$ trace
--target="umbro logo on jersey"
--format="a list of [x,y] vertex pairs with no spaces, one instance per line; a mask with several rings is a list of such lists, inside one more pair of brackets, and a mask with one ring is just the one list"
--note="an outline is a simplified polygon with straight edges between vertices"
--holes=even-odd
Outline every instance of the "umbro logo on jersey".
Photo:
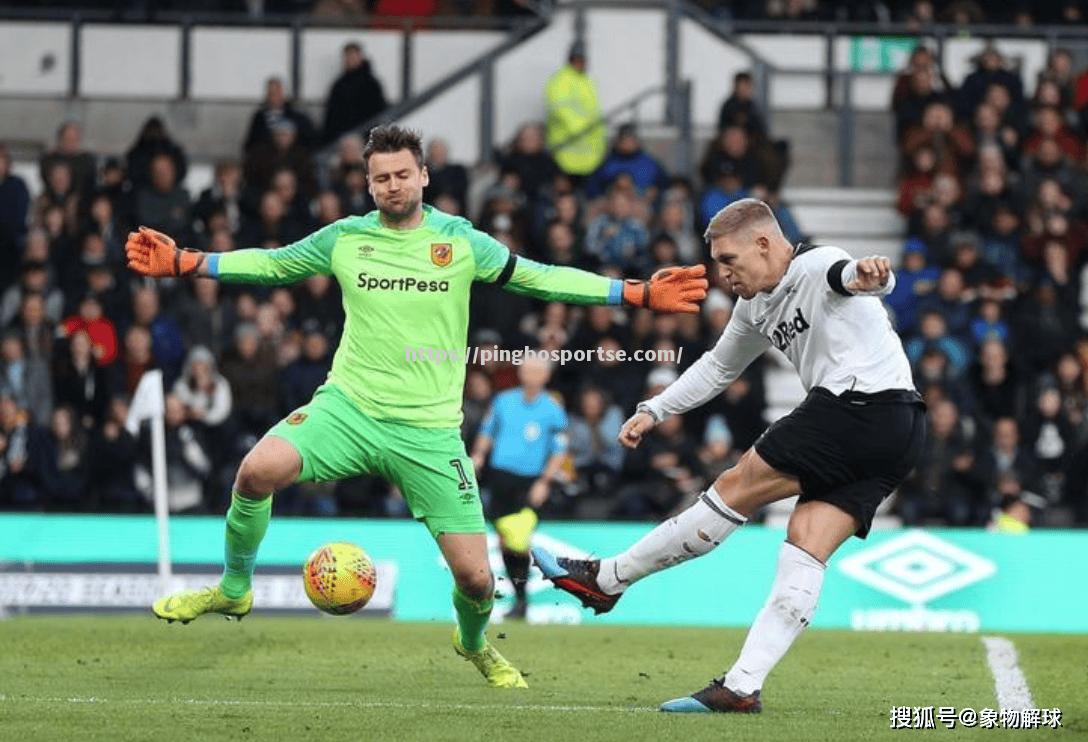
[[361,245],[358,249],[357,257],[360,259],[364,259],[370,257],[374,253],[375,249],[372,245]]
[[795,316],[791,319],[778,323],[772,333],[770,338],[772,342],[779,350],[784,352],[790,345],[796,336],[806,331],[810,328],[810,324],[804,317],[800,308],[797,308]]

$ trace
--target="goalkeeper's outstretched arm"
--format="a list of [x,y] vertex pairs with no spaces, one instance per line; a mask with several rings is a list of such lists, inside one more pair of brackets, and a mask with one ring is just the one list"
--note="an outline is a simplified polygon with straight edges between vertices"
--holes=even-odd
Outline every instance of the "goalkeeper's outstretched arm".
[[204,276],[228,282],[273,285],[294,283],[317,274],[331,275],[331,252],[336,240],[338,226],[335,222],[291,245],[274,249],[245,249],[224,253],[207,253],[178,247],[173,239],[166,235],[142,226],[138,232],[130,233],[126,246],[126,254],[129,267],[140,274],[153,277]]
[[512,292],[548,301],[558,301],[576,304],[606,304],[644,307],[667,313],[698,313],[698,303],[705,298],[708,286],[705,265],[659,269],[648,281],[614,279],[572,267],[548,265],[511,253],[506,247],[490,236],[480,232],[473,232],[472,244],[477,266],[476,279],[494,283]]

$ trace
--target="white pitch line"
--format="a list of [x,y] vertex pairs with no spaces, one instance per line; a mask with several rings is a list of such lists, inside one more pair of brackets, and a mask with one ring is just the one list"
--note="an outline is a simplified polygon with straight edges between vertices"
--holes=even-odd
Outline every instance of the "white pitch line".
[[1014,644],[1008,639],[1001,637],[981,637],[987,651],[987,661],[995,682],[995,687],[998,704],[1001,709],[1011,709],[1018,710],[1036,707],[1025,677],[1018,663],[1018,655]]
[[283,701],[270,700],[174,698],[166,699],[147,698],[113,699],[94,697],[61,697],[17,696],[0,694],[0,702],[14,703],[128,705],[145,706],[164,705],[225,706],[238,707],[331,708],[428,710],[453,711],[499,711],[508,710],[568,713],[575,712],[603,712],[624,713],[658,711],[652,707],[595,706],[587,705],[517,705],[422,702],[374,701]]

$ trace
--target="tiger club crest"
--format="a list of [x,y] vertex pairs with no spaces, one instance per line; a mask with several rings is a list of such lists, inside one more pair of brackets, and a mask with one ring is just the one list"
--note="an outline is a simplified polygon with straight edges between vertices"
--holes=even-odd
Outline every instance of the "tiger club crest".
[[452,262],[453,256],[452,243],[431,243],[431,261],[438,267],[446,267]]

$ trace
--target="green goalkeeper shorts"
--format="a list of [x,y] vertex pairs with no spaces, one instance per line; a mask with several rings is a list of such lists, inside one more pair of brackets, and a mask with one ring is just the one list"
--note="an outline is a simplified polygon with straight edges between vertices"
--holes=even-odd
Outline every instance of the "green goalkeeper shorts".
[[380,475],[399,488],[414,518],[424,523],[435,538],[444,533],[484,533],[486,529],[474,469],[458,430],[454,428],[421,428],[389,421],[377,420],[365,414],[346,394],[333,384],[327,382],[317,390],[312,400],[275,425],[266,434],[284,439],[295,447],[303,461],[298,482],[334,481],[364,474]]

